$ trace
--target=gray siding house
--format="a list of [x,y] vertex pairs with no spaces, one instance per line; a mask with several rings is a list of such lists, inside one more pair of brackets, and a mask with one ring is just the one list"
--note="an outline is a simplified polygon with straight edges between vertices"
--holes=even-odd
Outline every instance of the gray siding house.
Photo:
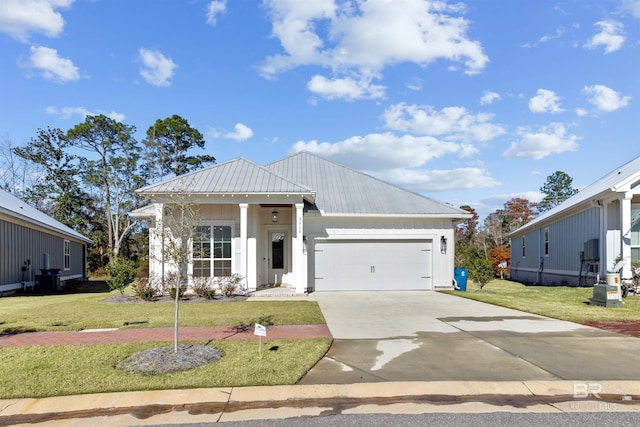
[[188,273],[190,277],[218,277],[236,273],[244,277],[246,289],[253,290],[263,285],[282,285],[292,287],[298,294],[309,291],[398,290],[431,290],[437,287],[451,287],[454,269],[454,229],[456,222],[471,216],[465,211],[421,196],[308,152],[301,152],[264,166],[239,158],[139,189],[138,193],[150,199],[154,203],[129,214],[135,217],[148,219],[150,226],[150,273],[161,277],[173,268],[163,258],[163,226],[171,206],[180,195],[198,207],[200,224],[192,242],[192,255]]
[[36,279],[41,279],[41,276],[58,276],[60,281],[86,277],[86,248],[91,240],[25,203],[7,192],[0,190],[0,294],[30,287],[34,287]]
[[640,260],[640,157],[617,168],[556,207],[546,212],[511,234],[511,279],[519,282],[549,285],[565,285],[576,286],[593,285],[598,277],[602,278],[621,260],[625,262],[621,272],[622,279],[631,279],[631,263]]

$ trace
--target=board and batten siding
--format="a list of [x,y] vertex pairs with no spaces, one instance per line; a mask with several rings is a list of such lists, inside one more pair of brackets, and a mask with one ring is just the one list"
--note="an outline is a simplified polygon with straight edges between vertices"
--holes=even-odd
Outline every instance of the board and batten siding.
[[[584,249],[584,243],[599,236],[600,222],[600,209],[594,207],[548,224],[543,224],[524,234],[511,238],[511,278],[517,281],[550,285],[560,285],[564,284],[577,285],[581,265],[580,254]],[[549,254],[545,256],[545,232],[548,228],[549,235]],[[526,241],[524,257],[522,253],[522,247],[523,237]]]
[[23,274],[21,269],[27,259],[31,260],[32,281],[34,275],[40,274],[40,270],[43,266],[43,254],[49,253],[49,268],[60,268],[61,279],[76,277],[84,277],[83,265],[85,244],[70,239],[70,270],[64,270],[64,237],[50,234],[15,223],[0,219],[0,285],[19,284],[22,280]]

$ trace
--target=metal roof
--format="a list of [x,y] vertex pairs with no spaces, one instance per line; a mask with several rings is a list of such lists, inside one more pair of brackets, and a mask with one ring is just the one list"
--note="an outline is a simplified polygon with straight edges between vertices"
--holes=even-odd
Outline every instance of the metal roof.
[[269,170],[315,190],[316,194],[315,204],[320,211],[330,214],[426,215],[433,215],[447,217],[465,218],[469,216],[468,212],[395,186],[366,174],[307,152],[301,152],[264,166]]
[[67,226],[22,201],[8,192],[0,189],[0,212],[9,216],[63,235],[87,243],[93,243],[90,239],[86,237]]
[[313,195],[313,191],[307,187],[281,176],[265,168],[243,158],[239,158],[218,164],[138,189],[137,192],[143,194],[170,194],[187,191],[194,194],[199,193],[216,193],[220,194],[243,193],[271,194],[276,193],[297,193]]
[[535,219],[511,233],[511,235],[518,235],[538,225],[551,222],[566,215],[570,211],[589,205],[593,201],[617,195],[615,193],[624,193],[640,185],[640,157],[639,157],[615,169],[592,184],[586,187],[573,196],[546,212],[542,214]]

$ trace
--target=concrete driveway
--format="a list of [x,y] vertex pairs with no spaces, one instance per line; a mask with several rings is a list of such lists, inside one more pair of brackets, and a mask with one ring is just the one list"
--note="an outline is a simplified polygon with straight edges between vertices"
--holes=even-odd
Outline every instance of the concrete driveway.
[[342,292],[338,293],[316,293],[312,296],[319,304],[335,341],[327,354],[299,383],[304,384],[343,384],[363,382],[401,381],[509,381],[554,380],[594,381],[613,380],[640,380],[640,339],[621,335],[569,322],[556,320],[435,292]]

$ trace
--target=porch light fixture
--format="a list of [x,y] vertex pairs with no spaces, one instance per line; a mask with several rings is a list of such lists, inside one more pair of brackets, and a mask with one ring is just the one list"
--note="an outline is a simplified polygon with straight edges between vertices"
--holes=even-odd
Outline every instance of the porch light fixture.
[[441,236],[440,243],[440,252],[443,254],[445,254],[447,250],[447,239],[445,236]]
[[278,214],[277,210],[274,209],[272,212],[272,214],[271,219],[273,223],[277,223],[279,218],[278,219]]

